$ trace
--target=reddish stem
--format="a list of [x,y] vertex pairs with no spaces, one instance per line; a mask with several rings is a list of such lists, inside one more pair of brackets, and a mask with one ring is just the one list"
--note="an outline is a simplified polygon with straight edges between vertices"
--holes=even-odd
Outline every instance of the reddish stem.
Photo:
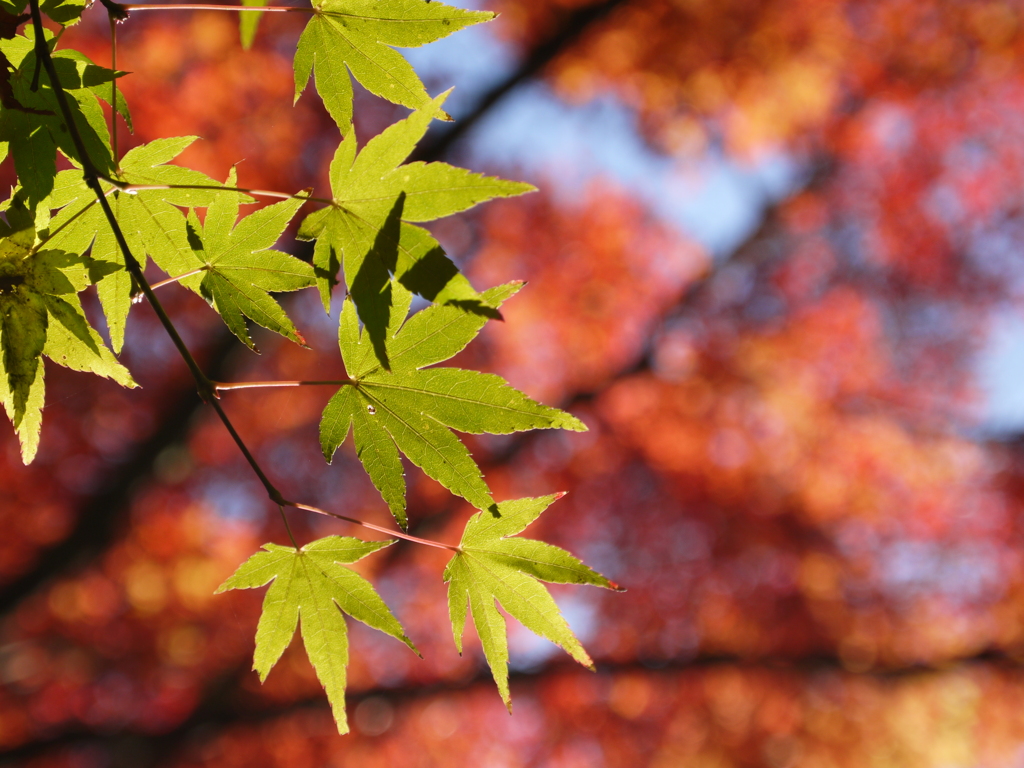
[[334,513],[312,506],[285,500],[284,505],[331,517],[383,533],[389,536],[403,539],[424,545],[456,552],[460,551],[460,547],[410,535],[403,532],[393,530],[357,519]]
[[213,382],[213,386],[216,391],[223,391],[254,388],[268,388],[329,385],[334,386],[340,386],[353,383],[351,379],[343,379],[341,380],[296,380],[274,381],[234,382],[227,383],[221,382]]
[[202,273],[208,269],[208,267],[205,266],[180,275],[167,278],[151,285],[151,288],[154,290],[168,284],[174,283],[191,276]]
[[213,4],[196,4],[190,3],[170,4],[148,3],[146,4],[129,4],[120,6],[125,11],[162,10],[206,10],[243,12],[247,11],[260,12],[285,12],[316,13],[316,10],[311,7],[268,6],[237,6]]

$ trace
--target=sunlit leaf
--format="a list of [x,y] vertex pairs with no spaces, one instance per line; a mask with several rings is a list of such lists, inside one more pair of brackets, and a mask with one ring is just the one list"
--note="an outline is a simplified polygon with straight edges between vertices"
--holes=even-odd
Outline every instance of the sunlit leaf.
[[449,612],[456,646],[461,654],[468,605],[487,660],[503,700],[511,712],[511,702],[508,685],[508,648],[505,621],[497,609],[496,602],[527,628],[561,647],[584,666],[593,668],[592,661],[569,627],[548,591],[538,582],[585,584],[614,589],[619,587],[564,550],[540,541],[511,537],[525,529],[560,495],[545,496],[498,503],[496,510],[478,512],[468,521],[457,552],[449,562],[443,575],[448,585]]
[[340,564],[354,562],[394,542],[366,542],[351,537],[329,536],[297,549],[273,544],[265,544],[262,551],[251,556],[216,592],[261,587],[273,581],[266,594],[256,636],[254,667],[263,682],[291,642],[297,625],[301,624],[301,633],[306,652],[327,694],[340,734],[348,731],[344,700],[348,654],[347,628],[342,612],[405,643],[415,651],[415,647],[405,634],[400,624],[369,582]]
[[[223,185],[202,173],[169,163],[195,141],[195,136],[161,139],[133,148],[121,159],[118,180],[132,184],[160,187],[174,185],[169,189],[142,189],[129,194],[115,191],[107,197],[134,257],[144,266],[147,255],[171,276],[181,275],[195,268],[196,260],[187,236],[184,207],[206,207],[220,197],[228,197],[238,202],[252,202],[248,196],[223,190]],[[54,235],[48,246],[81,254],[92,246],[91,256],[99,277],[98,293],[105,312],[114,350],[118,353],[123,345],[124,331],[132,297],[132,282],[125,268],[124,258],[94,193],[85,185],[80,170],[68,170],[58,174],[48,203],[53,207],[61,209],[50,224]]]
[[491,12],[462,10],[434,0],[322,0],[313,4],[315,12],[299,39],[294,61],[295,99],[300,97],[312,73],[325,106],[343,132],[351,133],[352,111],[352,89],[350,74],[369,91],[392,102],[416,109],[430,109],[430,117],[448,118],[437,103],[433,105],[419,78],[405,59],[390,46],[417,47],[441,39],[458,30],[494,18]]
[[[183,284],[203,295],[219,313],[230,330],[250,348],[256,349],[246,329],[245,317],[300,344],[305,342],[279,304],[269,296],[269,292],[292,291],[314,285],[313,270],[309,265],[292,256],[272,249],[304,200],[299,198],[283,201],[263,208],[237,222],[239,204],[234,196],[224,195],[209,205],[205,225],[190,211],[188,221],[188,235],[194,259],[187,271],[201,269],[203,273],[181,280]],[[234,170],[226,183],[234,185]]]
[[[324,409],[320,430],[322,451],[329,462],[352,428],[357,454],[401,526],[406,526],[404,483],[398,452],[403,453],[432,478],[481,509],[493,509],[494,502],[479,469],[463,443],[451,432],[504,434],[531,429],[559,428],[582,432],[587,428],[571,414],[536,403],[496,375],[452,368],[421,369],[454,355],[477,334],[487,318],[456,306],[432,305],[404,322],[412,297],[398,282],[392,282],[393,309],[386,335],[383,356],[390,364],[390,371],[381,364],[368,334],[360,330],[352,301],[344,301],[339,331],[339,343],[350,381],[341,387]],[[482,298],[496,306],[518,290],[521,283],[485,291]]]
[[[0,66],[0,140],[8,144],[13,155],[19,182],[28,192],[33,205],[51,193],[56,175],[56,152],[58,148],[67,156],[81,163],[83,159],[64,124],[58,103],[46,71],[40,71],[38,89],[32,87],[38,68],[32,40],[19,34],[12,39],[0,40],[0,51],[12,70]],[[53,55],[53,63],[62,86],[68,96],[68,105],[90,161],[102,173],[112,173],[114,168],[109,135],[102,109],[93,90],[125,74],[96,66],[80,53],[68,54],[58,53]]]
[[421,139],[431,119],[432,111],[443,103],[444,94],[408,118],[393,125],[367,143],[357,155],[353,136],[344,140],[336,152],[330,170],[334,206],[314,212],[301,223],[298,237],[317,240],[313,261],[324,307],[329,309],[330,295],[339,267],[343,267],[344,278],[361,318],[379,350],[389,311],[389,280],[393,274],[405,288],[433,302],[481,302],[478,294],[428,231],[409,223],[430,220],[456,213],[489,199],[519,195],[534,190],[531,185],[476,174],[441,163],[413,163],[401,165]]
[[135,386],[128,372],[113,356],[95,330],[90,327],[79,302],[77,291],[84,287],[84,258],[78,255],[50,249],[40,250],[41,240],[36,226],[46,226],[50,216],[44,209],[40,214],[25,206],[22,194],[17,193],[3,205],[7,221],[0,226],[0,368],[4,408],[19,437],[25,464],[33,459],[38,445],[44,396],[42,355],[46,356],[67,367],[111,378],[124,386]]

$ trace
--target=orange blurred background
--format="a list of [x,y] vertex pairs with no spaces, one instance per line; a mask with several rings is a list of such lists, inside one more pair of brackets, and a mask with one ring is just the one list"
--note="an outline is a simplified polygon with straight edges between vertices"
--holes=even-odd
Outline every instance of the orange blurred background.
[[[435,234],[481,289],[514,278],[529,284],[460,358],[584,419],[590,432],[469,439],[497,499],[569,491],[528,533],[569,549],[629,590],[622,595],[568,586],[551,590],[599,668],[595,675],[511,622],[513,717],[505,713],[474,638],[461,658],[453,648],[441,575],[445,553],[401,543],[361,563],[426,658],[363,626],[351,626],[350,736],[337,736],[324,695],[300,647],[290,648],[262,687],[249,668],[262,593],[211,593],[261,542],[286,540],[279,518],[222,428],[200,405],[188,374],[145,304],[134,307],[123,358],[143,388],[137,391],[51,367],[40,455],[27,469],[7,429],[0,457],[0,764],[34,766],[444,766],[592,768],[772,766],[1020,766],[1024,753],[1024,410],[1018,399],[1024,300],[1024,2],[933,0],[496,0],[499,20],[409,54],[433,94],[453,85],[457,138],[434,126],[420,155],[536,183],[543,191],[436,223]],[[162,136],[201,135],[179,161],[222,179],[236,162],[243,187],[327,191],[326,169],[340,136],[311,88],[293,108],[291,59],[303,19],[296,13],[264,17],[254,49],[242,51],[234,13],[138,12],[118,28],[118,66],[137,132],[120,131],[121,149]],[[315,433],[329,390],[227,392],[224,407],[286,495],[386,526],[389,513],[348,446],[325,467]],[[312,352],[255,329],[259,357],[232,341],[200,298],[172,286],[160,289],[186,340],[219,380],[327,378],[342,371],[332,324],[312,291],[285,300]],[[471,509],[410,467],[411,532],[455,542]],[[108,20],[97,6],[63,40],[109,65]],[[363,141],[406,113],[359,91],[356,128]],[[294,515],[297,538],[355,532],[341,523]]]

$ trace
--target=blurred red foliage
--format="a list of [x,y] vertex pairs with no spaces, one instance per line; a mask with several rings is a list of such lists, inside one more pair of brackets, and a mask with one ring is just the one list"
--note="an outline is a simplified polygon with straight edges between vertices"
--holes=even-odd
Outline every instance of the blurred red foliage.
[[[144,305],[134,311],[126,355],[142,391],[51,369],[42,449],[35,465],[23,468],[11,435],[0,450],[0,580],[0,746],[7,762],[39,766],[122,765],[707,766],[1015,765],[1024,741],[1024,517],[1024,465],[1019,438],[983,432],[973,365],[994,312],[1020,307],[1024,153],[1024,4],[1003,2],[621,0],[563,49],[543,74],[569,104],[610,94],[637,113],[645,140],[684,169],[700,157],[752,164],[781,152],[805,174],[734,253],[713,257],[616,181],[597,179],[573,197],[543,193],[502,203],[439,229],[480,287],[522,278],[529,284],[464,356],[539,398],[572,409],[591,432],[481,438],[472,443],[498,499],[569,490],[529,533],[569,548],[629,589],[621,596],[560,587],[555,595],[599,666],[596,676],[570,667],[545,644],[512,630],[514,717],[505,715],[475,648],[455,655],[440,579],[445,553],[400,544],[359,564],[395,609],[426,660],[369,630],[353,626],[349,737],[336,736],[319,686],[302,652],[290,649],[262,687],[248,670],[260,594],[211,595],[216,585],[262,542],[286,535],[220,424],[193,407],[190,381]],[[311,94],[291,108],[295,13],[265,20],[255,49],[242,53],[229,13],[136,14],[119,32],[118,63],[138,131],[121,146],[177,134],[203,135],[183,160],[221,179],[237,161],[242,184],[275,189],[321,188],[338,133]],[[325,468],[314,435],[327,392],[313,388],[225,394],[231,418],[274,476],[322,506],[384,524],[388,513],[350,451]],[[262,336],[262,357],[224,351],[214,315],[193,297],[163,290],[191,345],[234,378],[323,378],[342,373],[331,328],[310,294],[288,305],[316,353]],[[525,53],[578,17],[580,0],[499,2],[494,32]],[[471,510],[410,469],[413,531],[454,542]],[[66,39],[101,62],[109,61],[106,20],[95,10]],[[295,516],[297,537],[349,531],[338,523]],[[384,124],[393,113],[363,94],[357,107],[369,126]]]

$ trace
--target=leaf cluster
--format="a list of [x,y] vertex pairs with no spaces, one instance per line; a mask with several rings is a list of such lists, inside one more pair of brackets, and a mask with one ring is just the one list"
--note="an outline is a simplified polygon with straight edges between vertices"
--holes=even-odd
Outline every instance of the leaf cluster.
[[[493,17],[491,13],[453,8],[435,0],[319,0],[297,44],[294,62],[296,100],[312,80],[341,137],[329,169],[330,197],[314,198],[311,190],[275,194],[280,200],[243,215],[258,193],[239,187],[234,168],[224,183],[175,162],[196,137],[167,137],[118,153],[105,120],[102,100],[132,129],[131,116],[116,83],[127,73],[101,68],[36,24],[18,30],[29,19],[25,4],[0,0],[0,156],[11,154],[19,182],[0,212],[0,397],[21,443],[23,460],[30,463],[38,450],[45,396],[43,359],[135,387],[130,372],[118,361],[131,308],[142,293],[163,313],[145,275],[148,265],[168,276],[160,284],[176,284],[201,296],[243,344],[255,351],[250,322],[304,346],[305,338],[274,295],[314,287],[329,314],[337,286],[343,285],[337,340],[347,376],[325,404],[320,426],[320,445],[328,464],[351,433],[356,454],[403,532],[409,527],[403,458],[477,508],[458,546],[443,545],[454,554],[445,572],[455,642],[460,651],[468,606],[501,695],[508,705],[506,630],[497,603],[529,628],[560,645],[582,664],[591,663],[540,581],[615,586],[565,551],[537,541],[514,538],[557,497],[498,502],[459,434],[501,434],[534,429],[586,430],[577,417],[534,401],[496,375],[440,365],[467,346],[523,284],[513,283],[477,291],[422,223],[457,213],[489,200],[529,193],[533,187],[441,163],[406,162],[434,119],[450,119],[442,109],[447,93],[432,98],[396,47],[417,47]],[[304,646],[328,695],[340,730],[346,730],[344,696],[348,651],[345,613],[414,647],[371,583],[345,567],[392,543],[332,536],[301,546],[264,545],[219,590],[268,587],[256,636],[255,668],[264,680],[300,626]],[[351,76],[371,92],[414,111],[359,148],[354,136]],[[29,8],[63,25],[76,23],[85,7],[84,0],[30,0]],[[276,247],[304,206],[296,237],[314,243],[311,265]],[[96,290],[109,342],[83,310],[80,293]],[[242,14],[242,42],[251,45],[260,14]],[[274,501],[286,503],[246,451]],[[209,383],[181,345],[202,389]],[[414,294],[429,306],[411,315]],[[58,172],[60,155],[73,167]]]

